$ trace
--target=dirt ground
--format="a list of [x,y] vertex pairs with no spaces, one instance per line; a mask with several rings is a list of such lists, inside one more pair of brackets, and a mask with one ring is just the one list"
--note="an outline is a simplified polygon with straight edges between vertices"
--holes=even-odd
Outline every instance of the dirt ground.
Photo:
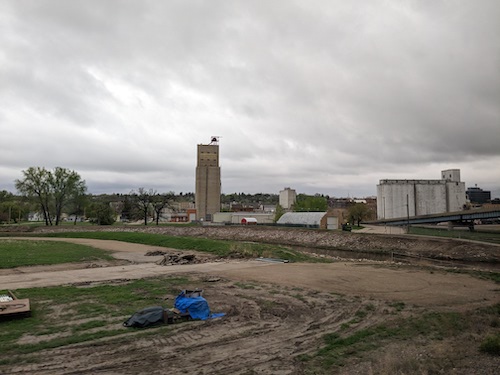
[[[1,374],[176,374],[300,374],[309,373],[299,356],[313,353],[321,347],[323,334],[338,331],[343,327],[355,331],[384,322],[396,314],[414,316],[427,311],[468,311],[500,302],[500,288],[495,283],[465,275],[370,261],[360,262],[341,261],[317,264],[270,263],[254,260],[223,260],[192,252],[203,261],[197,264],[165,266],[155,264],[162,256],[145,256],[147,252],[166,249],[116,241],[82,239],[42,238],[46,240],[74,242],[112,251],[116,261],[50,266],[24,267],[11,270],[0,270],[0,289],[13,289],[71,284],[112,283],[154,276],[187,274],[194,282],[185,288],[201,287],[213,312],[226,312],[225,318],[172,325],[168,335],[152,339],[131,336],[128,331],[122,339],[103,340],[46,350],[39,362],[0,368]],[[373,351],[330,371],[344,374],[437,373],[468,374],[495,374],[500,365],[500,357],[491,357],[477,351],[481,336],[468,334],[454,341],[436,343],[408,341],[389,344],[382,349]],[[359,323],[349,324],[360,310],[367,316]],[[404,303],[405,309],[401,312],[396,309],[397,303]],[[462,345],[465,339],[471,345]]]

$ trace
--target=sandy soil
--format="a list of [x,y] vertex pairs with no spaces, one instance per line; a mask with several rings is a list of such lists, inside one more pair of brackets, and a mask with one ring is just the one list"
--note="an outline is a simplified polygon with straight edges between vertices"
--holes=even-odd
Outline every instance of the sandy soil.
[[[329,264],[277,264],[258,261],[219,260],[200,253],[195,255],[205,258],[203,263],[190,265],[160,266],[154,263],[161,257],[145,256],[146,252],[166,249],[114,241],[43,238],[49,240],[74,242],[112,251],[118,262],[18,268],[14,270],[0,270],[0,289],[8,289],[73,284],[103,283],[174,274],[187,274],[195,280],[194,284],[186,287],[202,287],[213,311],[227,312],[226,318],[203,322],[193,322],[174,325],[167,336],[151,339],[124,337],[120,340],[105,340],[45,351],[39,362],[8,367],[0,366],[0,373],[75,374],[88,373],[111,374],[302,374],[306,370],[297,356],[317,350],[321,345],[321,338],[325,333],[337,331],[368,305],[368,316],[351,329],[358,330],[366,326],[381,323],[394,313],[394,301],[404,302],[406,306],[404,314],[417,314],[422,311],[437,310],[466,311],[500,302],[499,286],[491,282],[464,275],[402,267],[375,262],[336,262]],[[442,355],[454,357],[453,374],[494,374],[500,361],[486,357],[472,348],[451,354],[446,349]],[[383,361],[379,355],[377,360],[368,357],[346,365],[340,372],[346,373],[391,373],[388,363],[399,355]],[[422,360],[433,361],[438,355],[435,347],[405,342],[396,349]],[[206,283],[207,276],[221,280],[216,283]],[[444,343],[450,348],[457,343]],[[390,345],[387,350],[396,351]]]

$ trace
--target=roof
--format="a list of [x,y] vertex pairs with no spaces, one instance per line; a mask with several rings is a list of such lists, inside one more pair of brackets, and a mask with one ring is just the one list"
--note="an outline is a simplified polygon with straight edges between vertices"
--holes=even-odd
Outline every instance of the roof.
[[243,220],[241,221],[245,220],[247,222],[253,222],[257,223],[257,219],[252,217],[245,217],[241,219]]
[[288,212],[283,214],[277,222],[277,224],[289,224],[310,225],[320,225],[321,220],[326,214],[326,212]]

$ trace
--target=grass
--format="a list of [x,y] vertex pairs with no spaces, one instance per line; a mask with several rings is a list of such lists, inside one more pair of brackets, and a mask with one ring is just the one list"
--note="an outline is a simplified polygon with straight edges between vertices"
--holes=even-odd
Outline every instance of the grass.
[[329,262],[323,258],[317,258],[309,256],[284,246],[248,242],[228,241],[191,237],[171,236],[159,234],[142,233],[134,232],[72,232],[70,233],[57,233],[43,234],[44,237],[73,238],[88,238],[106,240],[115,240],[134,243],[185,250],[193,250],[210,253],[217,256],[224,257],[236,257],[241,258],[264,257],[286,259],[292,262]]
[[486,337],[480,346],[480,351],[481,351],[488,354],[500,356],[500,334],[494,334],[496,335],[491,335]]
[[[473,324],[473,319],[464,314],[454,312],[446,313],[437,313],[433,312],[406,319],[400,318],[382,324],[359,330],[353,333],[342,336],[338,331],[327,334],[323,337],[324,346],[312,355],[303,355],[300,359],[307,363],[308,373],[321,373],[330,371],[333,367],[342,366],[348,359],[359,356],[363,353],[380,347],[388,341],[408,340],[420,336],[424,337],[430,340],[437,340],[458,335]],[[348,327],[341,327],[342,330]]]
[[412,226],[410,229],[410,234],[451,238],[465,239],[470,240],[500,244],[500,232],[486,232],[476,231],[472,232],[467,230],[452,230],[450,231],[445,228],[430,228],[416,227]]
[[[136,311],[148,306],[163,305],[165,296],[175,297],[185,286],[189,282],[189,278],[176,277],[135,280],[123,285],[104,285],[88,287],[65,286],[42,288],[19,289],[15,291],[17,298],[30,298],[32,317],[1,322],[0,341],[0,363],[9,363],[15,360],[15,355],[23,353],[34,353],[44,349],[53,348],[94,340],[105,337],[115,337],[129,334],[135,330],[123,329],[121,325],[125,319]],[[21,338],[34,335],[38,338],[30,343],[22,343]],[[150,331],[152,333],[158,333],[158,329],[168,330],[168,326],[161,326]],[[1,295],[7,291],[0,291]],[[142,333],[147,334],[147,329]]]
[[8,268],[24,266],[43,265],[69,263],[101,259],[104,260],[110,260],[114,258],[108,252],[91,247],[77,244],[71,244],[63,242],[45,241],[11,240],[0,240],[0,268]]

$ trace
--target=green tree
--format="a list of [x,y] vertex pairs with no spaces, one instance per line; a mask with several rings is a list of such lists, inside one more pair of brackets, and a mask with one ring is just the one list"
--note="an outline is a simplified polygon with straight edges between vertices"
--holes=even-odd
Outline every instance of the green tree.
[[95,202],[91,203],[87,212],[87,217],[89,217],[91,222],[100,225],[112,225],[116,221],[115,217],[116,215],[113,209],[109,203],[104,202]]
[[313,196],[303,194],[299,194],[295,203],[293,206],[293,211],[298,212],[322,212],[327,211],[328,208],[327,199],[322,195],[317,194]]
[[361,222],[362,221],[370,214],[368,206],[364,203],[355,203],[355,204],[349,207],[348,214],[349,218],[352,223],[356,222],[359,227]]
[[53,216],[55,212],[55,225],[59,225],[63,208],[68,201],[79,195],[84,194],[86,190],[85,182],[81,178],[76,172],[60,167],[56,167],[53,172],[48,170],[43,167],[31,167],[26,170],[22,171],[24,178],[15,181],[16,189],[23,195],[38,202],[40,209],[43,214],[46,225],[53,225]]
[[49,180],[50,182],[50,172],[44,168],[36,167],[31,167],[22,172],[25,177],[21,180],[15,180],[16,189],[23,195],[38,202],[45,221],[46,225],[52,225],[51,206],[51,190]]
[[280,218],[280,217],[284,215],[285,211],[281,205],[279,204],[277,204],[275,211],[274,223],[275,222],[277,222]]
[[64,205],[70,200],[78,199],[79,197],[84,195],[86,191],[85,181],[81,179],[78,173],[60,167],[56,167],[53,172],[49,174],[49,183],[54,201],[55,211],[55,226],[60,223],[61,216]]
[[83,217],[85,214],[85,210],[89,204],[89,196],[85,194],[78,194],[73,197],[70,201],[68,207],[68,214],[73,215],[74,215],[74,224],[75,226],[78,219],[78,217]]

